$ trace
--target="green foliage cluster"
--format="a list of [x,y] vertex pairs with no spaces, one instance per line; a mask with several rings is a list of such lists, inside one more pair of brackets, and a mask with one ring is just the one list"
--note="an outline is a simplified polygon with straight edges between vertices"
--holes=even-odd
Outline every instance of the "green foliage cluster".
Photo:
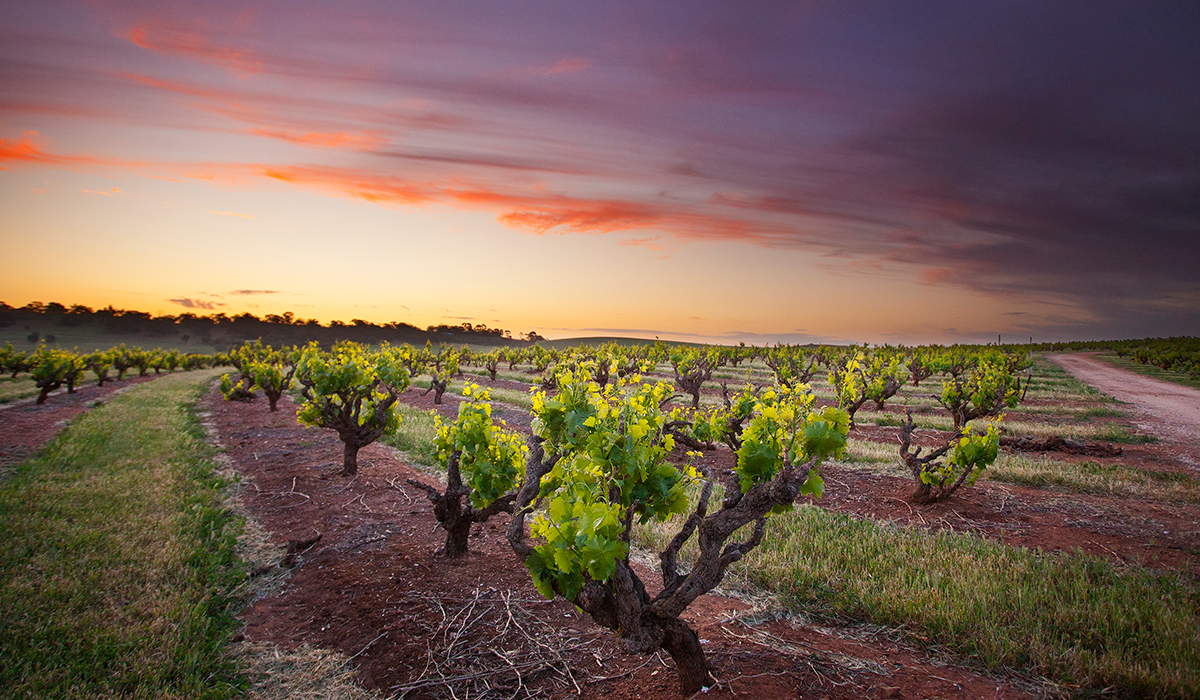
[[1190,337],[1149,340],[1140,345],[1118,347],[1115,352],[1122,357],[1127,356],[1139,363],[1156,367],[1162,370],[1176,372],[1188,375],[1192,380],[1200,380],[1200,338]]
[[559,375],[559,391],[553,398],[538,391],[533,398],[533,432],[563,456],[541,482],[540,496],[545,499],[546,509],[535,516],[530,531],[544,542],[526,562],[540,591],[551,597],[556,589],[572,599],[584,585],[584,574],[599,582],[610,578],[617,560],[628,556],[628,527],[632,520],[662,519],[685,510],[688,504],[684,487],[684,474],[666,460],[675,443],[665,431],[667,417],[658,406],[671,395],[671,387],[664,383],[648,384],[623,382],[603,389],[582,374],[568,370]]
[[974,423],[967,426],[959,437],[952,438],[949,442],[952,448],[949,459],[932,461],[924,466],[918,476],[920,482],[939,489],[943,489],[961,479],[967,485],[973,484],[984,469],[994,463],[998,455],[999,441],[995,423],[990,421],[983,433],[978,433]]
[[298,420],[302,423],[336,430],[345,447],[343,474],[351,475],[357,472],[357,450],[387,433],[394,432],[401,420],[393,407],[400,393],[409,386],[410,378],[405,357],[410,350],[385,346],[373,352],[364,346],[347,341],[336,343],[328,353],[314,343],[299,352],[295,374],[305,401],[298,414]]
[[965,426],[970,420],[990,416],[997,416],[1005,408],[1013,408],[1018,405],[1029,383],[1023,386],[1020,379],[1008,366],[986,360],[978,363],[974,368],[943,382],[941,396],[934,396],[951,414],[956,429]]
[[470,502],[476,509],[485,509],[498,499],[514,490],[523,475],[524,463],[528,450],[519,434],[507,428],[503,423],[496,425],[492,418],[492,409],[488,392],[473,384],[468,384],[463,391],[464,401],[460,402],[457,420],[446,423],[439,416],[435,417],[437,433],[434,443],[437,461],[444,467],[448,467],[452,458],[457,460],[458,469],[465,478],[465,484],[470,490]]
[[[756,485],[768,482],[785,466],[812,461],[819,462],[829,457],[841,455],[846,448],[850,417],[844,409],[831,407],[813,411],[814,398],[809,391],[781,386],[763,393],[742,435],[742,443],[737,452],[737,466],[735,470],[741,490],[747,492]],[[813,470],[799,490],[803,494],[818,498],[823,494],[824,483],[819,471]]]
[[716,441],[724,441],[727,432],[729,411],[716,407],[695,409],[688,407],[675,407],[668,416],[668,425],[672,430],[676,438],[681,440],[694,449],[714,449]]
[[719,351],[711,350],[697,350],[689,348],[676,348],[669,353],[670,361],[674,370],[676,385],[692,396],[692,408],[699,408],[699,398],[702,385],[712,378],[713,373],[718,366],[721,360]]
[[[764,361],[774,374],[776,384],[787,387],[793,387],[799,384],[808,384],[816,374],[823,361],[821,354],[813,349],[802,348],[776,344],[774,348],[764,351]],[[748,354],[745,348],[739,348],[734,355],[740,361],[742,355]]]
[[275,350],[269,346],[264,346],[260,339],[242,345],[229,353],[229,362],[239,370],[240,376],[236,382],[227,374],[221,377],[220,390],[226,400],[253,401],[257,390],[262,390],[269,402],[269,411],[276,412],[278,399],[289,389],[300,352],[297,348],[286,348]]
[[72,352],[42,346],[33,354],[31,375],[40,391],[36,404],[44,404],[51,392],[66,384],[70,393],[74,393],[75,386],[82,381],[86,368],[85,358]]

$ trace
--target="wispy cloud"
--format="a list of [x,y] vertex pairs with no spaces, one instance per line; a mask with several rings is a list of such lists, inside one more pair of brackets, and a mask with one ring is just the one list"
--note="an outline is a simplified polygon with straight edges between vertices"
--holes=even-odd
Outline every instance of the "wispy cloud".
[[225,303],[200,300],[185,297],[183,298],[176,298],[166,300],[169,302],[185,308],[207,310],[213,310],[227,305]]
[[360,132],[356,133],[346,132],[305,132],[294,130],[255,128],[248,131],[253,135],[268,137],[306,146],[325,148],[344,148],[352,150],[368,151],[376,149],[387,140],[381,133]]
[[263,59],[250,49],[237,46],[227,38],[223,41],[214,40],[214,30],[201,31],[195,28],[196,23],[203,25],[208,23],[202,18],[191,18],[192,27],[186,28],[177,24],[161,20],[149,20],[129,28],[124,32],[123,37],[139,47],[157,52],[184,57],[228,69],[236,74],[243,75],[263,73]]
[[111,160],[89,156],[65,156],[52,154],[46,151],[41,144],[34,140],[39,136],[37,131],[29,130],[21,133],[20,137],[11,139],[0,138],[0,163],[9,162],[18,162],[47,165],[86,165],[109,164]]
[[274,294],[279,294],[284,292],[277,290],[266,290],[244,289],[239,289],[228,292],[229,294],[239,296],[269,295]]
[[568,59],[562,59],[556,62],[550,67],[546,69],[541,73],[544,75],[551,75],[567,73],[574,73],[585,70],[592,65],[592,60],[585,58],[572,58]]
[[644,247],[654,251],[664,251],[669,249],[659,238],[626,238],[620,240],[619,244],[623,246],[634,247]]

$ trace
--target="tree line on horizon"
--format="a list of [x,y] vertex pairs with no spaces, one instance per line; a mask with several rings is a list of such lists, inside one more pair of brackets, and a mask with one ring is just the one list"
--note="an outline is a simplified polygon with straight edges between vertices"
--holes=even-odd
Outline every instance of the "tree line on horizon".
[[423,343],[428,340],[507,344],[545,340],[534,331],[514,336],[511,331],[472,323],[430,325],[425,329],[400,321],[378,324],[359,319],[348,321],[334,320],[325,325],[314,319],[298,318],[291,312],[258,316],[248,312],[232,315],[221,312],[204,315],[188,312],[155,316],[147,312],[115,308],[111,305],[97,310],[78,304],[69,306],[56,302],[44,303],[35,301],[18,308],[0,301],[0,329],[21,326],[30,331],[29,342],[55,342],[55,337],[45,326],[71,328],[89,326],[101,332],[115,335],[140,334],[158,338],[178,337],[184,342],[190,341],[215,346],[260,338],[275,345],[298,344],[315,341],[326,345],[343,339],[372,344],[386,341],[393,343]]

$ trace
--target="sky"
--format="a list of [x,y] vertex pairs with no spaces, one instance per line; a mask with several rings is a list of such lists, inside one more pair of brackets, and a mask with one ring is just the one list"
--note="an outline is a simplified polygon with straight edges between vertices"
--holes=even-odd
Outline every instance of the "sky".
[[175,313],[293,313],[299,318],[480,324],[554,338],[611,335],[727,343],[947,343],[1200,335],[1200,6],[1193,2],[754,2],[283,2],[46,1],[7,4],[0,22],[0,300],[17,307],[35,301]]

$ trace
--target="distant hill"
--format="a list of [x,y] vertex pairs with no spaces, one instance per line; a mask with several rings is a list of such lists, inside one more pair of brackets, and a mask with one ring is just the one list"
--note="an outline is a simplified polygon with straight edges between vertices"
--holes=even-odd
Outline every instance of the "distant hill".
[[[553,340],[539,340],[540,345],[557,349],[564,349],[583,345],[598,346],[611,342],[623,346],[633,346],[652,345],[658,341],[638,338],[610,337],[584,337]],[[696,347],[703,347],[707,344],[663,340],[663,344],[673,347],[677,346]]]

